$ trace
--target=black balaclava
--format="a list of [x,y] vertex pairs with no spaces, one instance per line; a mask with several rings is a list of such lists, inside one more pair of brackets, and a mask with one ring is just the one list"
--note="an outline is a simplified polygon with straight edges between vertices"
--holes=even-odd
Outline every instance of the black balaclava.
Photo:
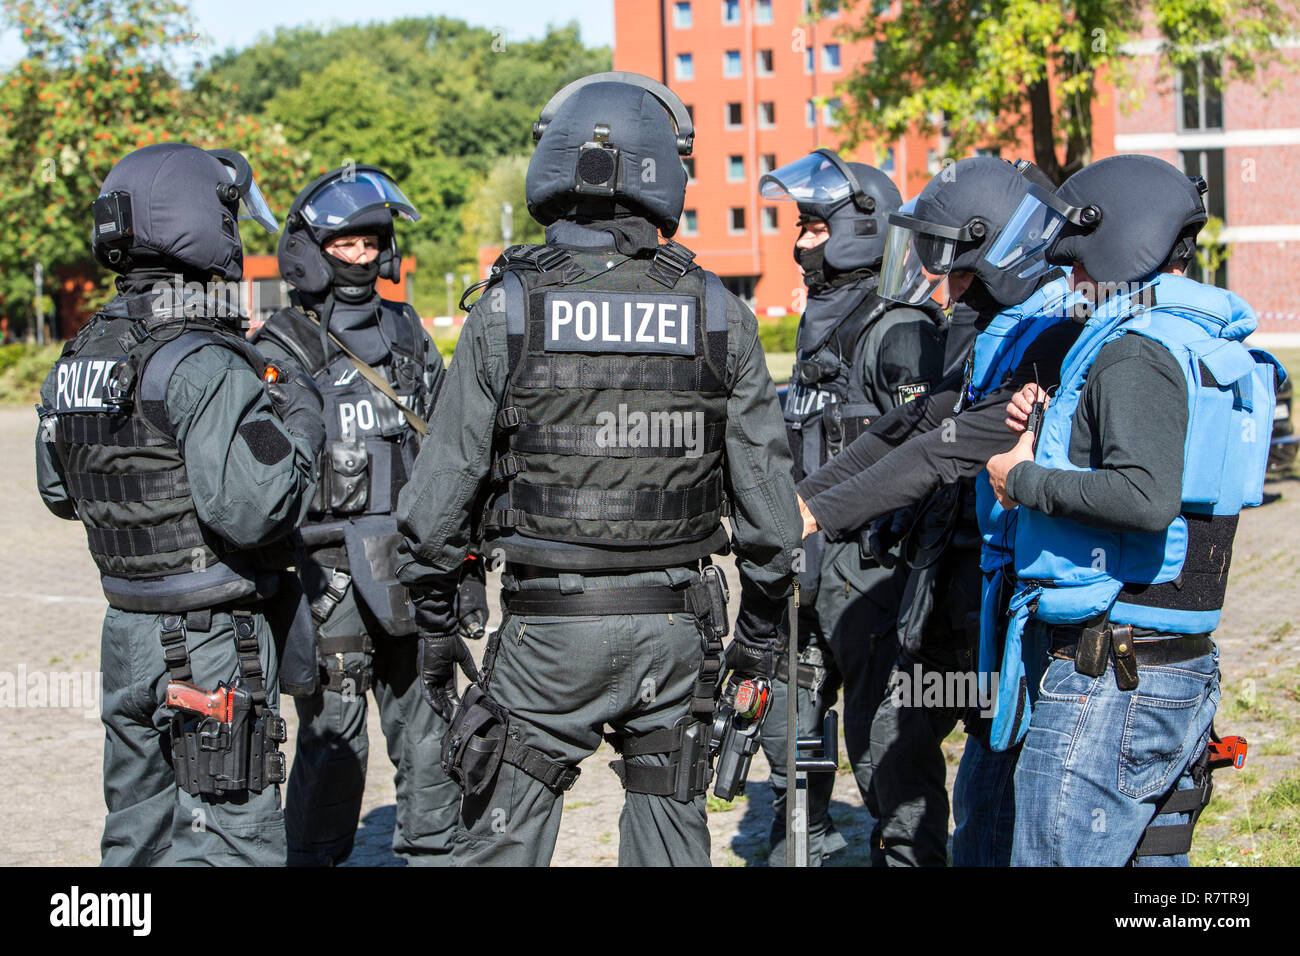
[[374,365],[386,359],[390,352],[390,346],[380,327],[381,301],[375,286],[380,268],[378,258],[368,263],[348,263],[324,252],[334,275],[330,293],[328,328],[346,347],[364,362]]

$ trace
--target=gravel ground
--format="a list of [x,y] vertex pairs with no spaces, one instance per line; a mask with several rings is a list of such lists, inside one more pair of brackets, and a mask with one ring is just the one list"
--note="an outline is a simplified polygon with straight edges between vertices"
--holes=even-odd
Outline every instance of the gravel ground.
[[[0,679],[32,681],[35,675],[56,673],[94,682],[100,627],[105,605],[79,523],[57,521],[44,509],[35,490],[31,446],[35,417],[29,408],[0,407],[0,493],[9,504],[0,512],[0,595],[9,611],[0,622]],[[101,770],[103,732],[98,720],[98,698],[92,695],[63,700],[72,706],[6,706],[0,713],[0,816],[0,865],[96,865],[103,817]],[[1269,485],[1276,500],[1243,516],[1224,624],[1220,631],[1225,688],[1263,688],[1277,668],[1294,666],[1298,635],[1292,626],[1300,567],[1294,557],[1293,530],[1300,526],[1300,497],[1294,480]],[[615,755],[603,746],[565,797],[565,811],[555,861],[556,865],[614,865],[617,857],[621,787],[605,764]],[[771,813],[767,766],[760,753],[755,759],[748,793],[733,804],[714,808],[710,816],[714,865],[761,865],[765,860]],[[1258,757],[1252,746],[1252,776],[1224,787],[1230,800],[1244,801],[1294,768],[1295,691],[1288,712],[1237,707],[1238,725],[1220,730],[1245,733],[1269,745]],[[356,849],[346,865],[398,865],[389,848],[394,817],[394,787],[372,699],[370,719],[372,756]],[[848,771],[838,773],[832,813],[851,845],[831,862],[851,866],[866,860],[865,839],[872,825]],[[1206,834],[1250,862],[1255,843],[1229,836],[1230,826]],[[950,777],[961,753],[959,736],[946,743]],[[290,742],[295,736],[294,715],[289,706]]]

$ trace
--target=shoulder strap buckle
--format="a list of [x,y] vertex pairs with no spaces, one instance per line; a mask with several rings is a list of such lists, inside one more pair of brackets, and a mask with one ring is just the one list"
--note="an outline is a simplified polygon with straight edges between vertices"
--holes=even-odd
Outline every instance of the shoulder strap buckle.
[[677,243],[669,241],[657,247],[650,267],[647,272],[648,277],[668,288],[673,288],[691,267],[696,253]]

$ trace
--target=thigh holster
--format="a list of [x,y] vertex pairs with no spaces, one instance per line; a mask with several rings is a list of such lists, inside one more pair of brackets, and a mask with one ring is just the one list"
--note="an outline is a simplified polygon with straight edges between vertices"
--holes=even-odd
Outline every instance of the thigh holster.
[[[688,714],[681,717],[673,727],[659,729],[643,734],[613,734],[605,736],[622,758],[609,763],[626,791],[668,797],[683,803],[689,803],[697,796],[707,791],[712,775],[709,757],[709,726]],[[663,766],[647,766],[629,763],[628,757],[669,754],[669,762]]]
[[473,684],[467,690],[454,715],[442,742],[442,768],[456,782],[467,796],[477,796],[484,792],[495,778],[502,763],[514,766],[543,784],[555,793],[563,793],[572,787],[581,772],[575,767],[570,767],[549,758],[539,750],[521,743],[511,733],[509,712],[484,692],[480,686]]

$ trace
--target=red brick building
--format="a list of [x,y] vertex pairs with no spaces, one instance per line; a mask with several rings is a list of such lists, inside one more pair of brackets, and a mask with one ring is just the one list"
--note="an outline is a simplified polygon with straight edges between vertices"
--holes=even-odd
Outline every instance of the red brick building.
[[[614,67],[662,79],[690,106],[696,127],[696,149],[679,238],[759,312],[783,313],[796,307],[801,281],[791,255],[797,214],[792,204],[762,202],[757,185],[762,173],[794,160],[819,146],[838,147],[836,87],[872,52],[868,43],[848,43],[841,36],[847,15],[861,16],[861,4],[841,14],[833,3],[822,2],[820,17],[811,16],[807,0],[615,0]],[[1259,84],[1230,84],[1220,97],[1207,96],[1201,82],[1157,78],[1156,41],[1145,38],[1134,45],[1137,82],[1147,95],[1135,112],[1123,114],[1109,85],[1100,82],[1094,103],[1093,159],[1121,152],[1148,152],[1207,177],[1209,210],[1227,224],[1221,238],[1232,247],[1229,261],[1216,277],[1246,297],[1260,311],[1264,331],[1300,331],[1296,293],[1300,291],[1300,120],[1300,78],[1281,68],[1264,78],[1282,87],[1265,98]],[[845,157],[874,165],[891,175],[904,197],[914,196],[937,170],[946,145],[940,137],[909,134],[897,140],[865,143]],[[1007,158],[1032,157],[1026,134],[1022,149],[1001,151]],[[1285,49],[1287,60],[1300,59],[1300,47]]]

